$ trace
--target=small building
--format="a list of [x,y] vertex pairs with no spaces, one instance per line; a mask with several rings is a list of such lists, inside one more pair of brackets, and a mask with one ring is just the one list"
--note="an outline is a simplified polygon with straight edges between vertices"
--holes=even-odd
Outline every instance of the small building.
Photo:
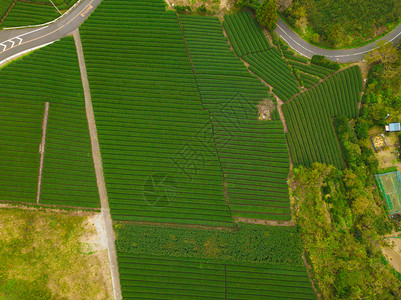
[[387,125],[385,125],[385,128],[386,132],[397,132],[401,130],[401,128],[400,123],[390,123]]

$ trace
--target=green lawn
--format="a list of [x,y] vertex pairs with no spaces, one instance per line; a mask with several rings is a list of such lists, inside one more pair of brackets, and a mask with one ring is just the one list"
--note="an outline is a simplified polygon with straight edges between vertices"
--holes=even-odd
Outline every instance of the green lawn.
[[31,210],[8,208],[0,208],[0,215],[0,299],[14,300],[29,299],[111,299],[111,285],[107,272],[103,271],[103,266],[108,265],[107,258],[107,250],[102,250],[91,254],[79,240],[84,236],[93,234],[94,227],[88,227],[83,225],[87,220],[90,213],[82,213],[78,217],[76,213],[56,212],[41,210]]

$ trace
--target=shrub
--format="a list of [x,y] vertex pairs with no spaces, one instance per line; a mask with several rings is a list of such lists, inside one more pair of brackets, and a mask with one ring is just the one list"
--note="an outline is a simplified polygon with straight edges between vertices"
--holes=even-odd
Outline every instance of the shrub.
[[320,55],[314,55],[313,57],[312,55],[311,63],[317,65],[331,69],[336,71],[340,69],[340,64],[336,62],[334,62],[330,60],[324,56]]

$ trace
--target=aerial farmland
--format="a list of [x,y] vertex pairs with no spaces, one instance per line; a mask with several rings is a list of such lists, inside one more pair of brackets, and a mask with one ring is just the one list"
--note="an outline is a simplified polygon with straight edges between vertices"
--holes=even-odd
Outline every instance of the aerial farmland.
[[[293,10],[300,9],[303,1],[236,1],[132,0],[28,1],[17,0],[0,6],[0,143],[0,288],[0,299],[399,299],[401,295],[401,254],[397,252],[401,228],[398,205],[401,182],[396,158],[392,160],[382,153],[396,154],[400,146],[397,132],[385,132],[385,125],[401,121],[401,83],[397,72],[401,72],[401,54],[397,48],[401,26],[389,25],[381,41],[373,38],[348,49],[329,49],[315,43],[292,22]],[[378,150],[373,141],[380,135],[387,142]],[[317,22],[308,15],[308,29],[313,34]]]

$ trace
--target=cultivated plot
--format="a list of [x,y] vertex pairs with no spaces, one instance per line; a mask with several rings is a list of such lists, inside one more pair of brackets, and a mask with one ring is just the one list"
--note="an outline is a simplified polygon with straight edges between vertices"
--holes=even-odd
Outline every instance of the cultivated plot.
[[122,289],[124,298],[185,299],[201,298],[214,299],[262,299],[271,298],[312,299],[316,298],[301,258],[302,245],[295,227],[276,227],[242,224],[237,232],[177,228],[130,225],[117,224],[116,228],[118,235],[117,244],[119,268]]
[[269,43],[264,35],[262,30],[255,20],[253,20],[249,12],[241,12],[240,14],[225,16],[224,27],[232,45],[237,55],[242,58],[250,65],[248,69],[257,75],[273,87],[273,92],[284,101],[288,100],[296,93],[300,91],[299,84],[296,79],[286,61],[278,50],[270,47]]
[[9,172],[3,172],[0,184],[0,200],[17,201],[79,207],[100,207],[91,152],[91,147],[80,75],[74,42],[72,38],[67,38],[39,50],[0,70],[1,114],[5,121],[1,125],[1,142],[3,146],[0,151],[0,159],[3,169]]
[[222,170],[216,153],[209,113],[203,107],[176,14],[172,11],[166,12],[163,1],[110,1],[106,0],[82,26],[81,33],[103,161],[105,177],[112,216],[117,220],[182,223],[221,226],[234,226],[225,200]]
[[344,163],[342,159],[340,147],[333,124],[332,118],[341,115],[347,116],[349,118],[356,118],[358,110],[357,104],[360,100],[360,93],[362,90],[362,84],[361,75],[359,67],[355,66],[347,69],[334,75],[315,87],[299,95],[289,102],[283,104],[283,109],[288,127],[287,139],[290,148],[290,152],[294,165],[303,165],[308,166],[314,162],[319,162],[335,166],[340,169],[344,168]]
[[283,126],[275,109],[271,114],[271,120],[259,121],[257,107],[262,99],[270,99],[275,102],[267,87],[262,84],[258,78],[250,73],[230,49],[223,34],[222,26],[217,18],[207,18],[188,16],[180,16],[180,21],[188,47],[203,105],[211,113],[215,141],[223,172],[229,205],[233,216],[258,219],[279,220],[290,220],[290,215],[288,187],[286,182],[289,168],[289,160],[287,147],[283,132]]

